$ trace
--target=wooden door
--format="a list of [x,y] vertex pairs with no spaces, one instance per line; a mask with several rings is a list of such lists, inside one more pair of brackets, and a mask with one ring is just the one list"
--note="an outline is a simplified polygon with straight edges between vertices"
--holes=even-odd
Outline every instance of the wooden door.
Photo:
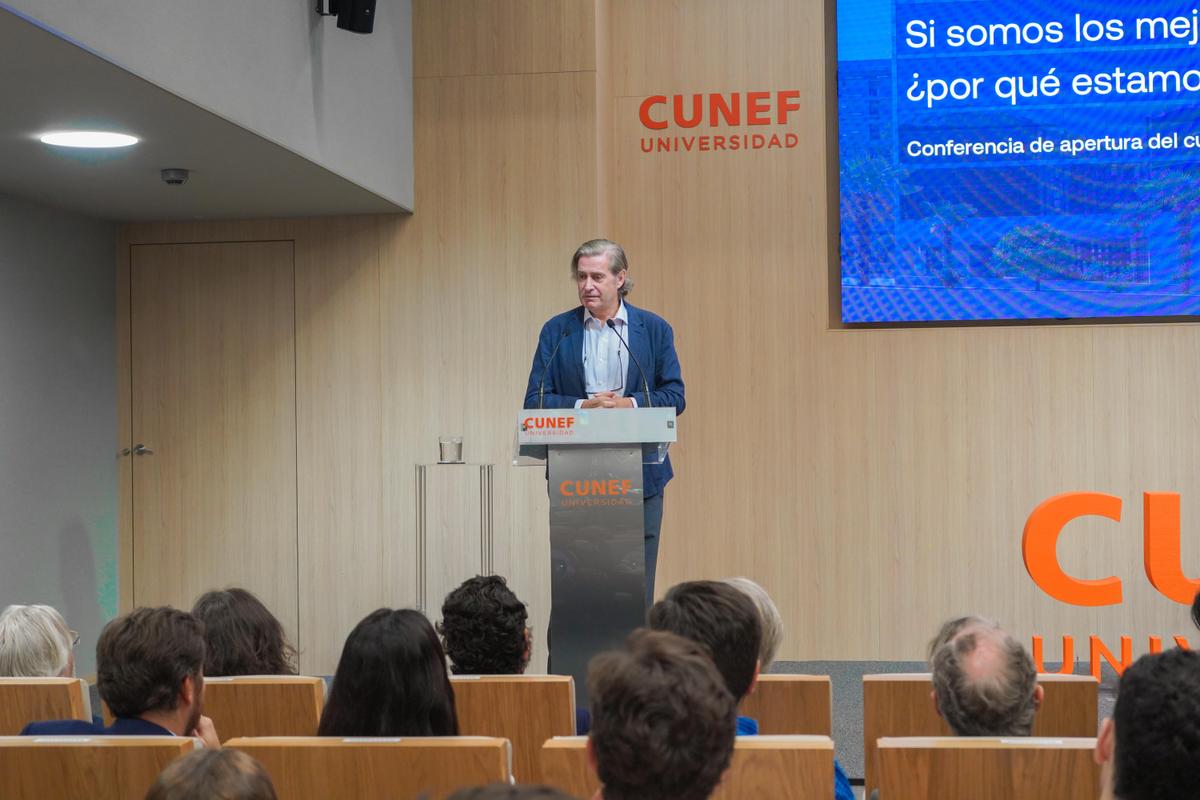
[[205,590],[239,585],[256,593],[283,623],[293,643],[298,644],[296,406],[293,242],[140,245],[131,247],[132,439],[150,452],[133,452],[133,589],[135,605],[171,605],[187,610]]

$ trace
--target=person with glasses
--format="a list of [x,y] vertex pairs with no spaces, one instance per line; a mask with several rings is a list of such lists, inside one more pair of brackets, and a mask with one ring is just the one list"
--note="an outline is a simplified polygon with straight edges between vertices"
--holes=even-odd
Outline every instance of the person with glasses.
[[[527,386],[524,408],[598,408],[674,407],[677,414],[684,413],[685,390],[671,326],[659,316],[629,304],[626,299],[633,286],[625,252],[618,243],[597,238],[580,245],[572,258],[570,270],[581,305],[547,320],[541,331]],[[643,466],[646,604],[651,606],[659,545],[665,487],[674,474],[669,457],[662,463]]]
[[79,641],[79,633],[69,629],[62,615],[53,607],[46,605],[9,605],[0,615],[0,677],[74,677],[75,663],[74,653]]

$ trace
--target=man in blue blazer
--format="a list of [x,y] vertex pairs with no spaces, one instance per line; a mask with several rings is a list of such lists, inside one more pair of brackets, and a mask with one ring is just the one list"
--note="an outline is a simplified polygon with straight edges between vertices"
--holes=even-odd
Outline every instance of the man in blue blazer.
[[[674,407],[678,415],[685,409],[685,390],[671,326],[657,315],[630,305],[625,298],[633,287],[623,247],[603,238],[581,244],[572,258],[571,272],[576,282],[580,306],[552,317],[542,328],[531,368],[524,404],[525,408],[586,408]],[[661,464],[643,465],[646,595],[648,608],[652,602],[663,507],[663,492],[673,473],[669,457]]]
[[20,733],[25,736],[98,735],[154,736],[167,735],[199,737],[208,748],[221,748],[211,720],[202,716],[205,646],[202,624],[192,615],[174,608],[139,608],[108,623],[97,642],[97,680],[100,696],[117,719],[108,727],[81,720],[31,722]]

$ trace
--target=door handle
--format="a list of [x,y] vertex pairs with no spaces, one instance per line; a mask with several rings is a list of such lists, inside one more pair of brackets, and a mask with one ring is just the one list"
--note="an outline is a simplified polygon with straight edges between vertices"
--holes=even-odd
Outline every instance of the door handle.
[[153,454],[154,451],[148,448],[142,443],[138,443],[133,449],[133,454],[138,455],[148,455]]

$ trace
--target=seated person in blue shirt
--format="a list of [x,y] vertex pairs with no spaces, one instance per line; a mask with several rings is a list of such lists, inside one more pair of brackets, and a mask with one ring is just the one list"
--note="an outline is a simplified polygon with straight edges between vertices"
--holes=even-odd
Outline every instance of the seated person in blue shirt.
[[81,720],[34,722],[25,726],[20,735],[132,735],[137,736],[170,735],[199,737],[208,748],[221,748],[211,720],[202,715],[205,648],[202,625],[189,613],[166,607],[138,609],[109,623],[101,633],[97,646],[97,682],[100,696],[116,718],[112,726],[105,727]]
[[[757,609],[744,593],[726,584],[712,581],[695,581],[678,584],[671,588],[665,597],[653,605],[648,614],[648,625],[651,629],[668,631],[700,643],[707,647],[730,692],[738,703],[753,690],[759,671],[759,656],[762,628]],[[737,717],[737,735],[757,735],[757,722],[747,717]]]
[[[745,592],[727,583],[712,581],[696,581],[677,584],[649,610],[648,625],[651,629],[668,631],[700,643],[707,647],[730,692],[739,704],[753,689],[759,673],[763,623],[757,607]],[[839,764],[835,760],[834,797],[838,800],[853,800],[853,793],[848,780]],[[736,724],[737,735],[753,735],[758,733],[757,720],[738,716]]]
[[589,663],[587,678],[593,721],[587,747],[589,762],[602,786],[591,800],[705,800],[712,795],[731,762],[735,739],[736,704],[703,644],[666,632],[637,629],[628,638],[623,648],[598,655]]

